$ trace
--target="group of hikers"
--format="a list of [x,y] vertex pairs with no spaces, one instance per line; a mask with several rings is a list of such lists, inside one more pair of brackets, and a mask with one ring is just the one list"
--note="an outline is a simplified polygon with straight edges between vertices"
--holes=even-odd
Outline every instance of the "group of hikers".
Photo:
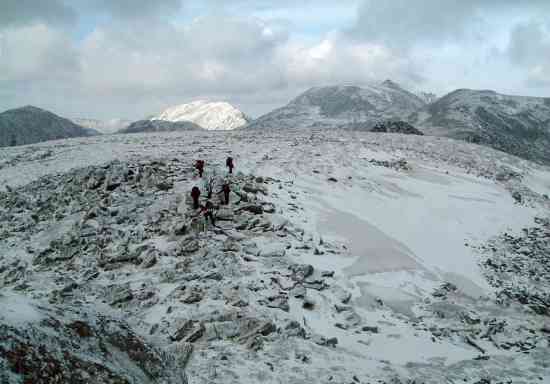
[[[203,215],[205,226],[209,222],[215,227],[215,207],[211,199],[213,198],[214,190],[215,184],[214,186],[215,179],[206,177],[204,180],[203,185],[205,186],[204,191],[207,196],[207,201],[203,204],[200,203],[200,198],[202,193],[200,188],[196,185],[193,187],[190,194],[192,199],[193,209],[200,210],[198,215]],[[231,189],[229,178],[224,178],[221,184],[221,190],[216,192],[216,196],[223,193],[223,199],[220,204],[228,205],[229,203]],[[203,179],[205,168],[205,160],[196,160],[194,167],[197,171],[200,179]],[[234,162],[232,157],[228,157],[226,160],[226,166],[228,169],[229,174],[233,174]]]

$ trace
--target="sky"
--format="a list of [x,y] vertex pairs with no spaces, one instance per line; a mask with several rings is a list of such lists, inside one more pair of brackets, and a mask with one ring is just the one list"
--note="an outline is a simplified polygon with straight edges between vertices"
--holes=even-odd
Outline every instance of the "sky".
[[337,0],[275,0],[0,0],[0,111],[26,105],[35,105],[66,117],[140,119],[174,105],[201,99],[230,102],[254,118],[283,105],[310,87],[340,84],[366,85],[391,79],[409,90],[432,92],[440,96],[457,88],[491,89],[501,93],[550,97],[550,0]]

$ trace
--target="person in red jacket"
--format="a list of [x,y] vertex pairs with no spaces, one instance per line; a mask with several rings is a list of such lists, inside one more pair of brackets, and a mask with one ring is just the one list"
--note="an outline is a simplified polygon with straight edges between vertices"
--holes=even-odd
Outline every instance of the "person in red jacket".
[[199,173],[199,177],[201,177],[202,179],[204,168],[205,163],[204,160],[197,160],[195,166]]
[[193,200],[193,207],[194,209],[198,209],[200,207],[199,202],[199,198],[201,194],[200,189],[196,186],[192,187],[191,196]]
[[226,160],[226,165],[229,169],[229,173],[232,174],[232,173],[234,166],[233,158],[232,157],[228,157]]

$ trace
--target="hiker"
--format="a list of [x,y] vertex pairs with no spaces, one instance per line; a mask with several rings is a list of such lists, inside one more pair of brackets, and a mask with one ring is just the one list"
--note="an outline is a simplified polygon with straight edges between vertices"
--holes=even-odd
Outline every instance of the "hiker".
[[226,165],[229,169],[229,172],[231,175],[234,167],[233,159],[232,157],[228,157],[226,160]]
[[225,205],[227,205],[229,204],[229,200],[230,188],[229,182],[225,182],[223,186],[222,187],[222,191],[224,194],[225,201]]
[[204,168],[205,163],[204,160],[197,160],[195,166],[199,173],[199,177],[202,178],[203,174]]
[[210,219],[212,225],[215,226],[214,209],[214,205],[209,199],[203,207],[202,206],[202,211],[204,214],[205,221],[205,225],[209,224],[208,223],[208,219]]
[[192,187],[191,196],[193,200],[193,207],[194,209],[198,209],[200,207],[199,202],[199,198],[201,194],[200,189],[196,186]]

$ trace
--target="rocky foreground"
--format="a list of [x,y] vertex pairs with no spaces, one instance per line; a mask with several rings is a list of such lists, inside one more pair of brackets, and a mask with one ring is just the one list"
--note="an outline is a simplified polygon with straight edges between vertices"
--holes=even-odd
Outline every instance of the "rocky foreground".
[[[116,161],[49,176],[0,193],[0,383],[244,383],[267,382],[304,383],[542,383],[550,378],[550,272],[548,219],[542,217],[520,236],[503,234],[481,244],[466,244],[479,253],[479,262],[488,282],[497,290],[495,295],[476,296],[445,282],[406,313],[374,296],[367,312],[336,271],[296,262],[302,255],[335,256],[348,252],[345,243],[320,237],[299,224],[309,215],[293,182],[257,174],[231,176],[230,204],[225,206],[216,192],[226,176],[213,165],[207,177],[214,187],[212,200],[217,208],[217,226],[207,225],[190,204],[189,192],[194,185],[202,186],[192,167],[191,155],[153,160]],[[411,362],[404,363],[370,358],[372,341],[382,337],[408,348],[409,339],[418,340],[418,348],[465,351],[471,358],[461,356],[450,362],[436,357],[425,363]],[[516,197],[516,204],[534,204],[533,193],[522,187],[514,173],[496,175]],[[371,166],[407,173],[416,166],[405,161],[371,160]],[[360,354],[343,341],[342,336],[365,349]],[[328,183],[343,183],[339,178],[328,178]]]

